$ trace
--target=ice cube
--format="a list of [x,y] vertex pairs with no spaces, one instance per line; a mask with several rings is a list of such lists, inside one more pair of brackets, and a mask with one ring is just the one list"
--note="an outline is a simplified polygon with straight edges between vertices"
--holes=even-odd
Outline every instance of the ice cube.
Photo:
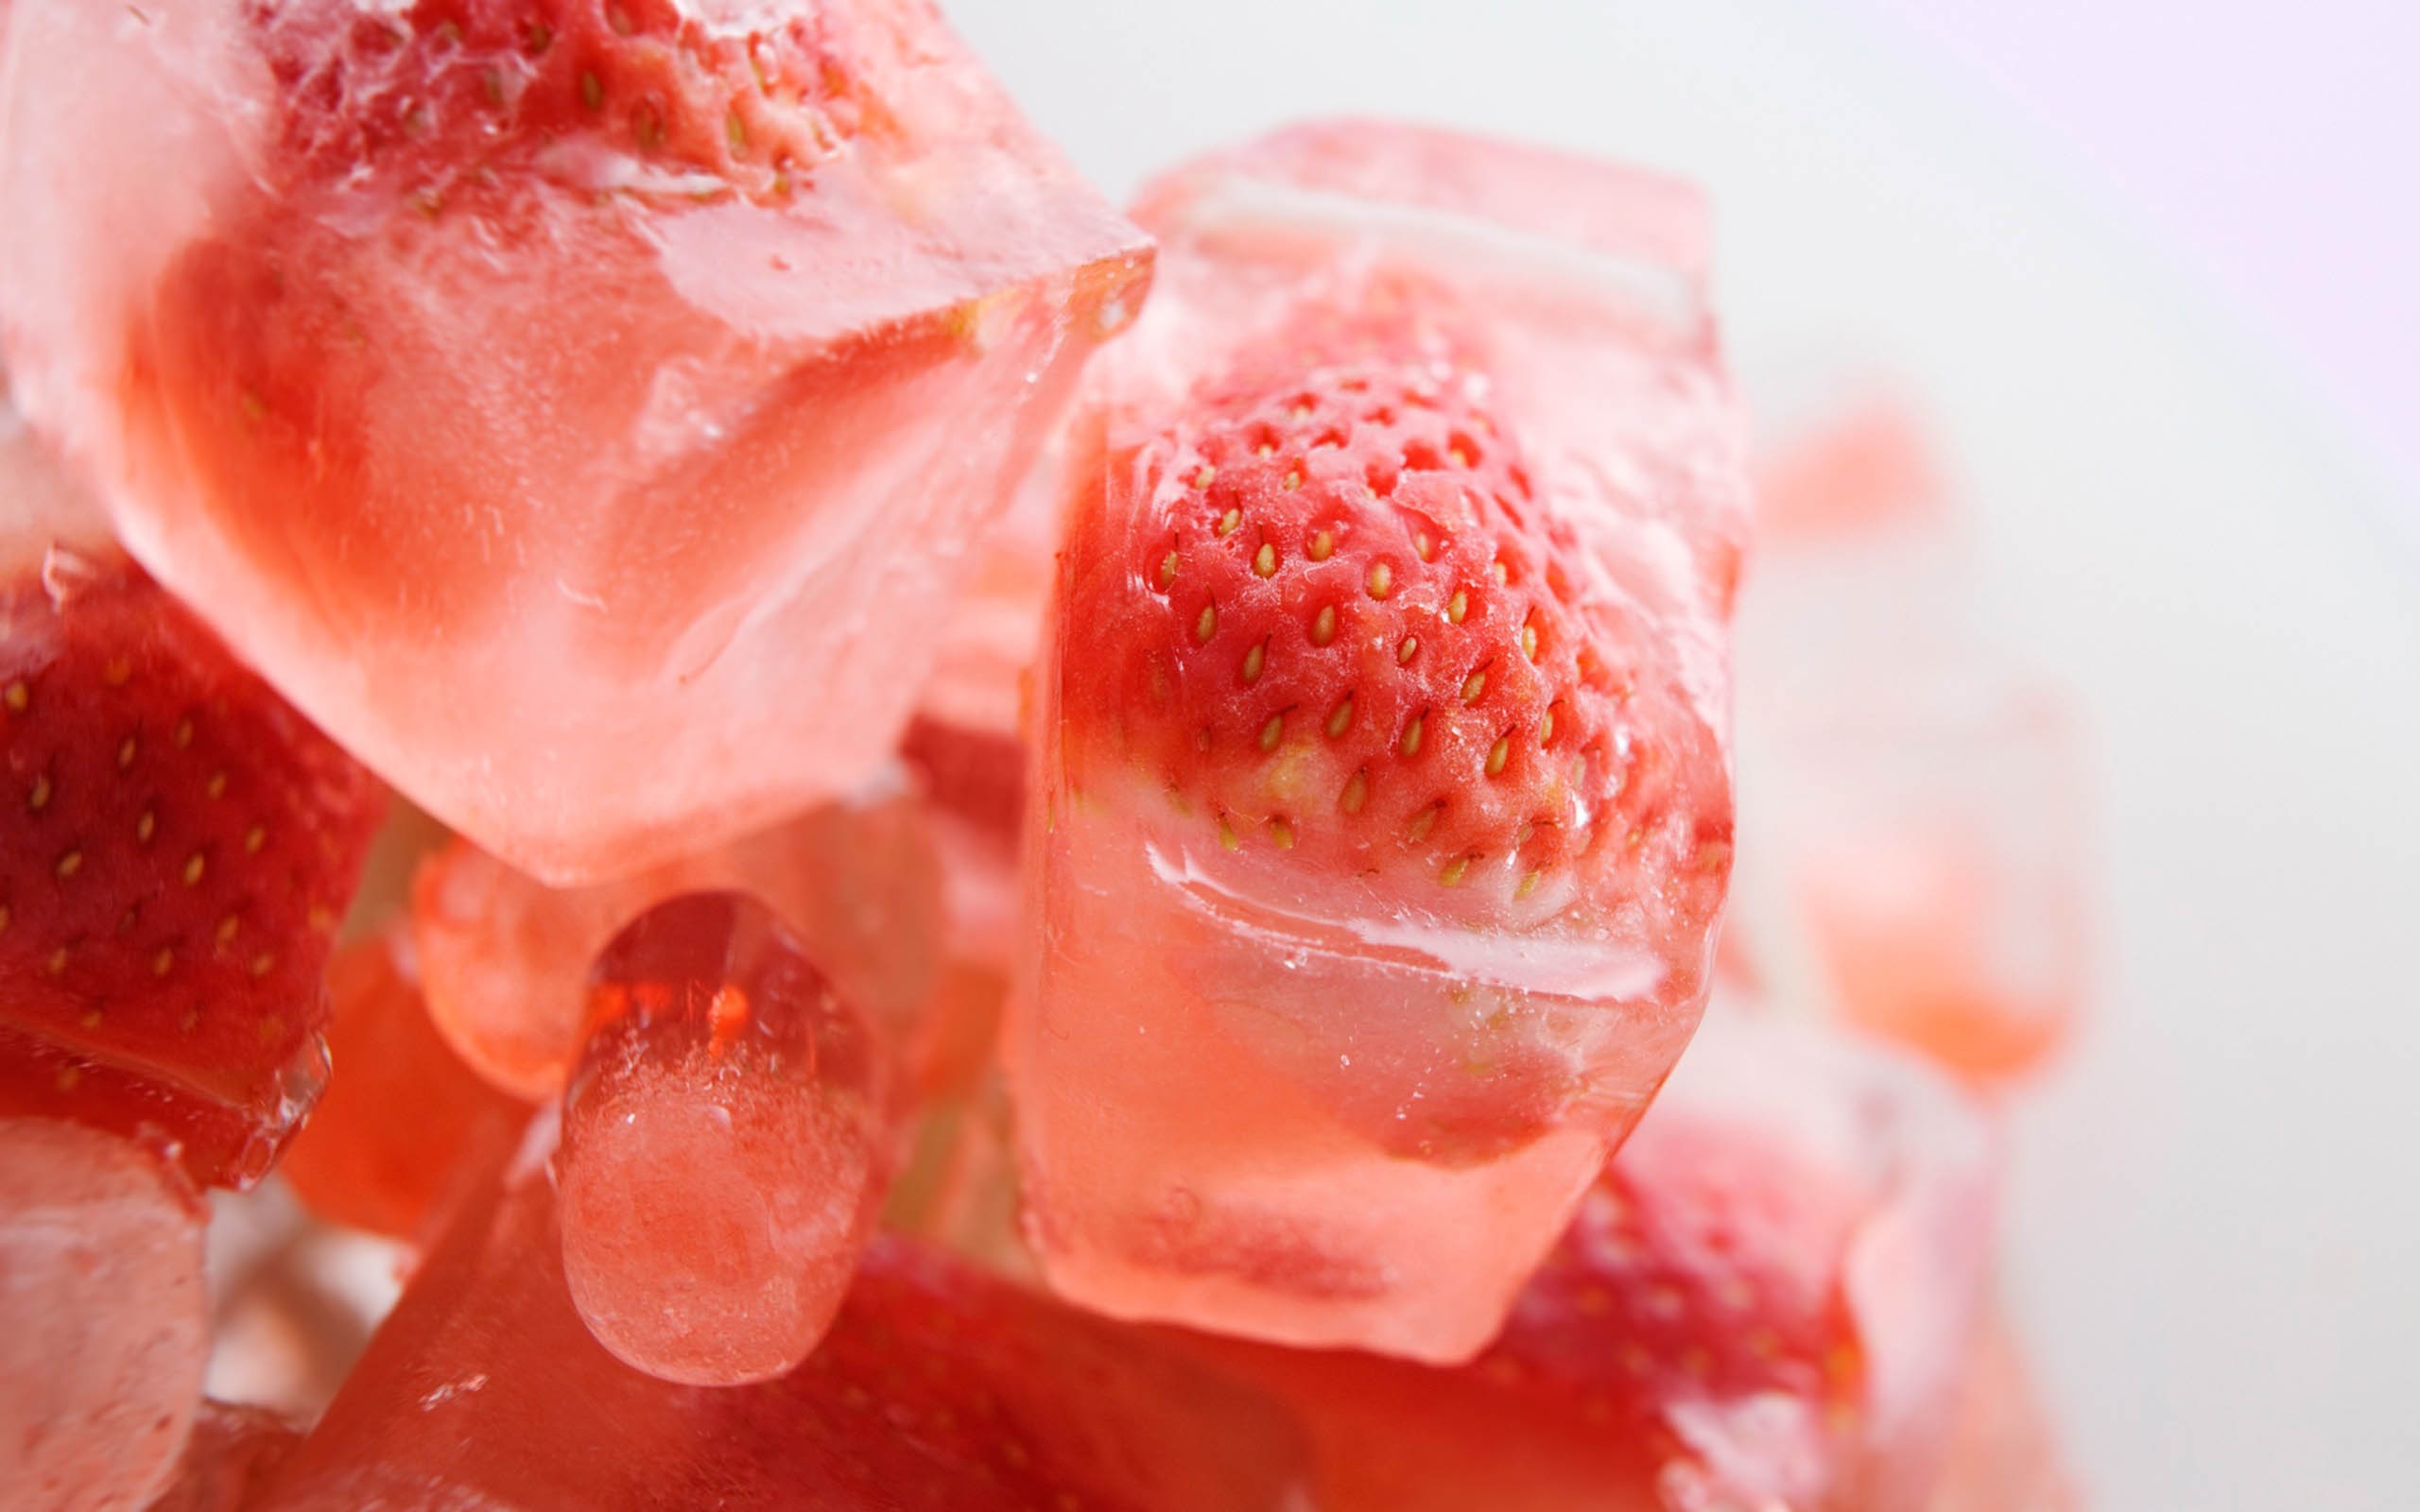
[[1741,935],[1777,974],[1774,995],[1795,1006],[1826,1006],[1873,1029],[1910,1041],[1967,1074],[1997,1078],[2036,1065],[2066,1039],[2087,988],[2083,735],[2069,699],[2004,654],[1974,608],[1976,561],[1917,420],[1900,404],[1869,401],[1787,449],[1764,475],[1761,518],[1773,528],[1743,597],[1740,642],[1742,780],[1752,829],[1737,890]]
[[207,1240],[215,1335],[203,1386],[212,1399],[262,1406],[307,1422],[324,1409],[386,1312],[393,1306],[415,1251],[401,1242],[314,1221],[281,1179],[246,1194],[216,1193]]
[[1098,1310],[1305,1345],[1354,1345],[1440,1361],[1475,1352],[1686,1042],[1700,1007],[1729,857],[1727,612],[1746,511],[1735,417],[1703,298],[1702,210],[1687,188],[1613,166],[1412,128],[1306,127],[1178,170],[1145,194],[1137,216],[1164,244],[1154,301],[1132,335],[1093,369],[1076,438],[1027,824],[1029,971],[1007,1038],[1033,1238],[1053,1286]]
[[979,566],[949,616],[942,647],[906,745],[910,758],[932,774],[936,800],[973,818],[1012,823],[1022,777],[1025,707],[1030,672],[1041,647],[1057,534],[1059,498],[1069,459],[1066,433],[1055,432],[1000,524],[980,550]]
[[760,902],[735,893],[698,893],[660,902],[617,933],[590,974],[592,1032],[565,1097],[559,1170],[564,1269],[573,1301],[597,1339],[620,1360],[666,1380],[717,1386],[765,1380],[795,1368],[825,1332],[845,1294],[893,1171],[893,1119],[903,1110],[894,1055]]
[[1913,1057],[1814,1025],[1752,1021],[1717,1007],[1655,1106],[1590,1189],[1577,1218],[1515,1303],[1503,1333],[1474,1363],[1447,1370],[1344,1351],[1295,1352],[1222,1341],[1205,1346],[1214,1359],[1273,1389],[1304,1414],[1313,1435],[1322,1512],[1580,1512],[1599,1508],[1855,1508],[1858,1512],[1917,1512],[1940,1471],[1986,1277],[1997,1162],[1986,1117],[1965,1095]]
[[203,1274],[202,1210],[197,1195],[155,1153],[112,1134],[58,1120],[0,1118],[0,1504],[34,1512],[113,1512],[142,1506],[171,1474],[200,1399],[210,1332]]
[[[365,3],[355,0],[163,0],[140,8],[45,5],[17,14],[0,90],[0,310],[22,404],[95,468],[128,546],[311,716],[416,801],[521,868],[560,883],[630,872],[849,789],[888,756],[939,645],[945,612],[1088,352],[1132,318],[1148,280],[1149,249],[1030,128],[925,0]],[[144,100],[142,111],[92,111],[93,98]]]
[[400,929],[341,948],[329,963],[331,1082],[307,1125],[288,1147],[278,1169],[305,1205],[325,1219],[404,1240],[426,1239],[424,1227],[440,1202],[462,1178],[461,1161],[486,1126],[519,1126],[527,1109],[476,1076],[436,1034],[410,962],[409,941]]
[[886,781],[787,822],[683,856],[633,877],[575,888],[548,887],[467,842],[457,842],[423,865],[414,885],[413,930],[428,1007],[441,1033],[468,1064],[500,1089],[532,1101],[555,1095],[580,1050],[587,1022],[586,972],[613,934],[657,902],[693,890],[736,889],[758,896],[807,944],[821,966],[884,1032],[904,1043],[918,1035],[933,991],[942,923],[942,877],[923,801],[902,783]]
[[6,391],[7,373],[0,371],[0,579],[10,579],[39,570],[46,554],[57,545],[89,556],[105,552],[110,541],[109,524],[96,498],[52,447],[30,429]]
[[206,1400],[198,1414],[172,1483],[149,1505],[146,1512],[241,1512],[265,1485],[269,1474],[302,1438],[302,1425],[270,1409]]
[[2036,1066],[2066,1040],[2085,997],[2089,946],[2079,732],[2066,701],[2040,683],[1978,669],[1952,681],[1910,677],[1894,689],[1843,699],[1821,719],[1789,729],[1789,767],[1776,781],[1775,859],[1788,868],[1790,897],[1835,1005],[1853,1021],[1922,1048],[1946,1064],[1976,1076],[2000,1077]]
[[1162,1342],[1130,1333],[985,1276],[938,1251],[890,1237],[875,1241],[832,1332],[807,1365],[772,1382],[711,1390],[673,1385],[624,1366],[589,1336],[565,1293],[543,1125],[430,1258],[337,1400],[260,1504],[261,1512],[438,1506],[535,1512],[683,1512],[706,1503],[735,1512],[809,1507],[844,1512],[915,1505],[991,1512],[1033,1506],[1148,1507],[1156,1512],[1287,1512],[1303,1506],[1301,1446],[1289,1422],[1270,1405],[1180,1359]]
[[1946,1467],[1927,1505],[1927,1512],[2082,1512],[2084,1500],[2065,1468],[2056,1432],[2005,1317],[1994,1316],[1983,1331],[1962,1389]]

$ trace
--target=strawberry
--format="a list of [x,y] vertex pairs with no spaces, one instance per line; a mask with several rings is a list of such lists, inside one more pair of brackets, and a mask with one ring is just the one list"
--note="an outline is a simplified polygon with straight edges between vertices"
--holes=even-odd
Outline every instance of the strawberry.
[[1490,407],[1487,373],[1434,334],[1331,321],[1284,335],[1199,391],[1184,419],[1108,467],[1120,498],[1075,522],[1063,610],[1071,646],[1061,693],[1073,782],[1088,789],[1120,767],[1138,772],[1232,850],[1282,856],[1296,872],[1358,882],[1398,907],[1522,928],[1564,914],[1601,920],[1618,912],[1669,938],[1703,933],[1720,905],[1729,863],[1730,812],[1720,742],[1651,659],[1652,627],[1541,493],[1514,428]]
[[1589,1189],[1572,1223],[1518,1297],[1499,1336],[1469,1365],[1440,1370],[1347,1353],[1295,1353],[1208,1343],[1204,1352],[1293,1402],[1314,1432],[1325,1512],[1434,1512],[1478,1504],[1511,1512],[1754,1507],[1909,1510],[1938,1470],[1980,1289],[1991,1167],[1979,1111],[1929,1074],[1848,1041],[1737,1023],[1709,1026],[1662,1099]]
[[1863,1348],[1843,1282],[1850,1245],[1862,1214],[1858,1194],[1835,1176],[1736,1127],[1682,1118],[1650,1123],[1599,1177],[1566,1233],[1516,1303],[1504,1332],[1473,1367],[1492,1384],[1588,1424],[1619,1424],[1666,1464],[1695,1454],[1694,1424],[1717,1425],[1744,1403],[1785,1403],[1760,1430],[1788,1436],[1754,1448],[1787,1451],[1779,1463],[1717,1464],[1704,1472],[1714,1485],[1736,1473],[1741,1485],[1799,1506],[1824,1488],[1821,1479],[1798,1479],[1839,1450],[1855,1419]]
[[324,1072],[322,966],[384,804],[377,782],[228,654],[196,620],[129,563],[54,551],[42,572],[0,590],[0,757],[11,799],[0,811],[0,1025],[13,1050],[0,1104],[70,1113],[108,1126],[154,1123],[188,1143],[184,1158],[199,1178],[246,1184],[260,1176],[315,1095]]
[[784,196],[860,130],[882,130],[885,118],[829,44],[837,24],[822,6],[755,6],[749,16],[714,18],[676,0],[419,0],[405,6],[362,7],[346,0],[252,0],[248,9],[283,106],[278,137],[285,172],[357,195],[372,186],[411,200],[434,215],[461,196],[482,197],[512,170],[531,167],[598,191],[654,191],[687,197],[716,191]]
[[721,1508],[735,1512],[812,1507],[834,1512],[1012,1512],[1067,1507],[1095,1512],[1274,1512],[1302,1507],[1303,1447],[1297,1426],[1275,1404],[1186,1358],[1167,1341],[1098,1319],[977,1269],[949,1253],[890,1235],[873,1243],[828,1335],[804,1366],[770,1381],[712,1389],[675,1385],[623,1366],[588,1334],[567,1296],[542,1125],[505,1172],[461,1209],[314,1432],[261,1504],[266,1509],[384,1505],[510,1506],[524,1512]]

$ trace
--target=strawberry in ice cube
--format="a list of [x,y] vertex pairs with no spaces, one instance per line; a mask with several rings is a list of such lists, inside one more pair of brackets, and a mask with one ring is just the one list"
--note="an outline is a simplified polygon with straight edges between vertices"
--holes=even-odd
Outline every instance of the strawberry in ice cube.
[[1926,1512],[2081,1512],[2083,1498],[2066,1468],[2056,1430],[2005,1317],[1993,1317],[1984,1329],[1962,1391],[1946,1466],[1926,1506]]
[[1981,678],[1908,681],[1864,699],[1845,698],[1826,717],[1790,726],[1789,809],[1774,827],[1800,921],[1834,1002],[1854,1022],[1918,1047],[1977,1078],[2000,1078],[2039,1066],[2069,1038],[2086,990],[2088,948],[2078,730],[2067,703],[2041,685]]
[[[938,647],[946,609],[1090,351],[1131,319],[1148,281],[1149,249],[1028,126],[925,0],[163,0],[138,9],[56,4],[20,10],[0,110],[0,311],[25,406],[95,465],[129,547],[316,720],[422,805],[516,866],[561,883],[633,870],[851,788],[889,755]],[[93,98],[144,101],[141,111],[90,111]]]
[[467,1505],[523,1512],[823,1509],[828,1512],[928,1507],[980,1512],[1070,1506],[1133,1512],[1293,1512],[1305,1505],[1300,1438],[1283,1412],[1160,1345],[983,1275],[938,1251],[889,1237],[875,1242],[829,1334],[805,1365],[770,1382],[717,1388],[675,1385],[623,1366],[588,1334],[566,1293],[543,1125],[424,1264],[328,1413],[259,1504],[261,1512]]
[[1522,1293],[1502,1332],[1475,1362],[1447,1371],[1357,1353],[1283,1351],[1219,1341],[1203,1348],[1294,1404],[1312,1427],[1322,1512],[1584,1512],[1785,1507],[1813,1512],[1918,1512],[1942,1467],[1987,1265],[1996,1167],[1986,1122],[1965,1096],[1913,1059],[1809,1026],[1731,1020],[1718,1010],[1641,1125],[1589,1189],[1573,1224]]
[[222,647],[213,634],[114,550],[55,544],[0,584],[0,772],[10,797],[0,808],[0,1109],[76,1118],[122,1131],[153,1125],[182,1143],[184,1163],[199,1179],[242,1185],[261,1177],[317,1095],[325,1075],[323,965],[384,804],[384,789]]
[[1686,1043],[1702,1004],[1730,857],[1726,624],[1744,512],[1734,415],[1702,296],[1703,225],[1688,190],[1621,169],[1409,128],[1308,127],[1177,171],[1146,195],[1140,217],[1164,241],[1159,293],[1133,336],[1097,367],[1070,463],[1065,541],[1038,692],[1039,748],[1026,832],[1030,978],[1008,1037],[1033,1241],[1054,1287],[1096,1309],[1305,1345],[1351,1345],[1440,1361],[1475,1352]]

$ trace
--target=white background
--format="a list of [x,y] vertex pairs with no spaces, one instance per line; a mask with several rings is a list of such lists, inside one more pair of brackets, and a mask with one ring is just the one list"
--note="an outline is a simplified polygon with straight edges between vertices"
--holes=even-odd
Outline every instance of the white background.
[[1691,176],[1711,189],[1720,220],[1719,292],[1743,388],[1768,410],[1850,357],[1897,375],[1926,403],[1984,532],[1992,610],[2031,658],[2079,688],[2092,720],[2106,941],[2093,1023],[2078,1053],[2023,1112],[2008,1281],[2098,1505],[2107,1509],[2420,1508],[2420,560],[2390,519],[2386,486],[2174,272],[2103,221],[2087,196],[2025,152],[1953,84],[1823,11],[1776,0],[1418,2],[1406,0],[945,0],[947,10],[1044,127],[1115,196],[1183,154],[1305,113],[1404,114],[1613,153]]

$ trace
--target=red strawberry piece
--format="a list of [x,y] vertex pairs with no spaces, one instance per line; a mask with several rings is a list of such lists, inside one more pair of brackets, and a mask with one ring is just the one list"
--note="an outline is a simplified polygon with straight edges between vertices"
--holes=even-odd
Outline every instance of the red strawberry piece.
[[1140,510],[1086,515],[1069,546],[1071,588],[1063,611],[1086,653],[1067,658],[1062,698],[1077,784],[1098,776],[1103,759],[1140,767],[1236,849],[1285,853],[1291,868],[1365,885],[1397,904],[1494,924],[1530,924],[1576,906],[1582,918],[1644,911],[1661,931],[1701,933],[1721,902],[1731,830],[1719,736],[1653,677],[1651,627],[1539,496],[1514,432],[1490,410],[1487,377],[1442,340],[1374,329],[1297,332],[1201,395],[1191,421],[1111,469],[1132,468]]
[[193,617],[130,564],[55,551],[42,573],[0,590],[0,1025],[14,1051],[0,1105],[72,1114],[104,1125],[155,1125],[187,1143],[185,1158],[199,1178],[245,1185],[264,1173],[324,1078],[322,967],[384,804],[380,786],[228,653]]

